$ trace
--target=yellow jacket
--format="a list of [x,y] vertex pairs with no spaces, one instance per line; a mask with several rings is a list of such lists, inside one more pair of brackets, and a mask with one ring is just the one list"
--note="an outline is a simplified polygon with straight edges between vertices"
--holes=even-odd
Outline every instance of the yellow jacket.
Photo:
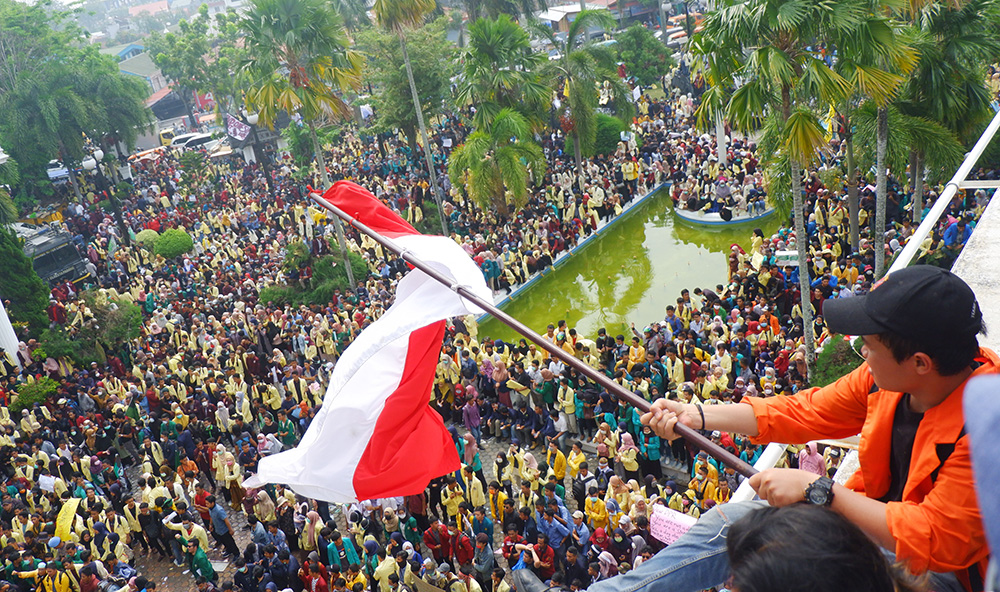
[[548,450],[546,458],[546,462],[556,476],[557,480],[561,481],[565,478],[567,467],[567,460],[564,454],[559,449],[552,450],[551,446]]
[[605,502],[599,498],[594,498],[588,497],[585,502],[585,513],[590,524],[593,529],[602,528],[606,528],[608,524],[608,516]]
[[455,516],[458,512],[458,507],[466,498],[463,491],[459,486],[452,490],[450,487],[446,487],[441,490],[441,503],[445,508],[449,517]]

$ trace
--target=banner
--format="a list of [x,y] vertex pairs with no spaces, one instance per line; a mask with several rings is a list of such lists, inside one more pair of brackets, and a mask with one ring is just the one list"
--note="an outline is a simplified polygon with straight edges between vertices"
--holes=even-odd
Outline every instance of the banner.
[[227,134],[239,141],[243,141],[248,137],[251,132],[251,127],[230,114],[227,114],[226,119]]
[[71,532],[75,519],[77,509],[82,499],[73,497],[66,501],[60,510],[57,517],[56,522],[55,536],[65,541],[70,540]]

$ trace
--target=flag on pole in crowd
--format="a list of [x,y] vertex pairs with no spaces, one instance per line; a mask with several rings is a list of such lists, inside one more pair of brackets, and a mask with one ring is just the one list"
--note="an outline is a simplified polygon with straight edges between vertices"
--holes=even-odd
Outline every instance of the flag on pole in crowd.
[[[301,495],[330,502],[343,502],[415,494],[423,491],[430,480],[460,468],[457,450],[439,415],[429,405],[447,318],[484,312],[416,268],[412,270],[397,285],[394,304],[376,321],[360,333],[335,364],[321,409],[295,448],[260,460],[257,474],[246,481],[247,488],[267,483],[283,483]],[[342,180],[326,191],[325,199],[449,276],[487,301],[493,297],[479,268],[458,244],[448,237],[422,235],[362,187]]]

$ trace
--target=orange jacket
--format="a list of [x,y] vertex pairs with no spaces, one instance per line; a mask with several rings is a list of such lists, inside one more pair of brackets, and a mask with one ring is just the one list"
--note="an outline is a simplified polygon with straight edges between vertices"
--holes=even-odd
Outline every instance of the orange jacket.
[[[896,542],[895,555],[915,573],[961,571],[985,559],[989,554],[974,487],[968,437],[962,434],[964,423],[962,405],[964,384],[941,403],[925,413],[917,431],[902,501],[887,503],[888,528]],[[752,406],[757,420],[759,435],[751,440],[757,443],[778,442],[800,443],[822,438],[844,438],[861,433],[859,448],[860,468],[844,485],[875,500],[884,495],[891,485],[890,462],[893,418],[902,394],[878,389],[864,363],[860,368],[826,387],[802,391],[794,396],[764,399],[744,397],[743,402]],[[976,361],[981,364],[972,375],[1000,373],[1000,356],[983,347]],[[938,454],[938,445],[956,446],[942,466]],[[930,475],[940,468],[935,482]]]

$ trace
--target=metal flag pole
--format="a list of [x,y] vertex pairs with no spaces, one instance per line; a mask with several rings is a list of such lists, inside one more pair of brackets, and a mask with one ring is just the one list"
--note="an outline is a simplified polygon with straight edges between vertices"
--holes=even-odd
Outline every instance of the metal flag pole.
[[[555,345],[516,319],[481,298],[464,286],[456,284],[452,280],[388,238],[359,221],[315,192],[309,192],[310,199],[342,220],[364,233],[411,265],[467,300],[472,302],[564,363],[572,367],[608,391],[612,395],[644,412],[650,411],[650,403]],[[678,422],[673,430],[696,447],[706,452],[746,477],[754,475],[757,471],[749,464],[696,431]]]

